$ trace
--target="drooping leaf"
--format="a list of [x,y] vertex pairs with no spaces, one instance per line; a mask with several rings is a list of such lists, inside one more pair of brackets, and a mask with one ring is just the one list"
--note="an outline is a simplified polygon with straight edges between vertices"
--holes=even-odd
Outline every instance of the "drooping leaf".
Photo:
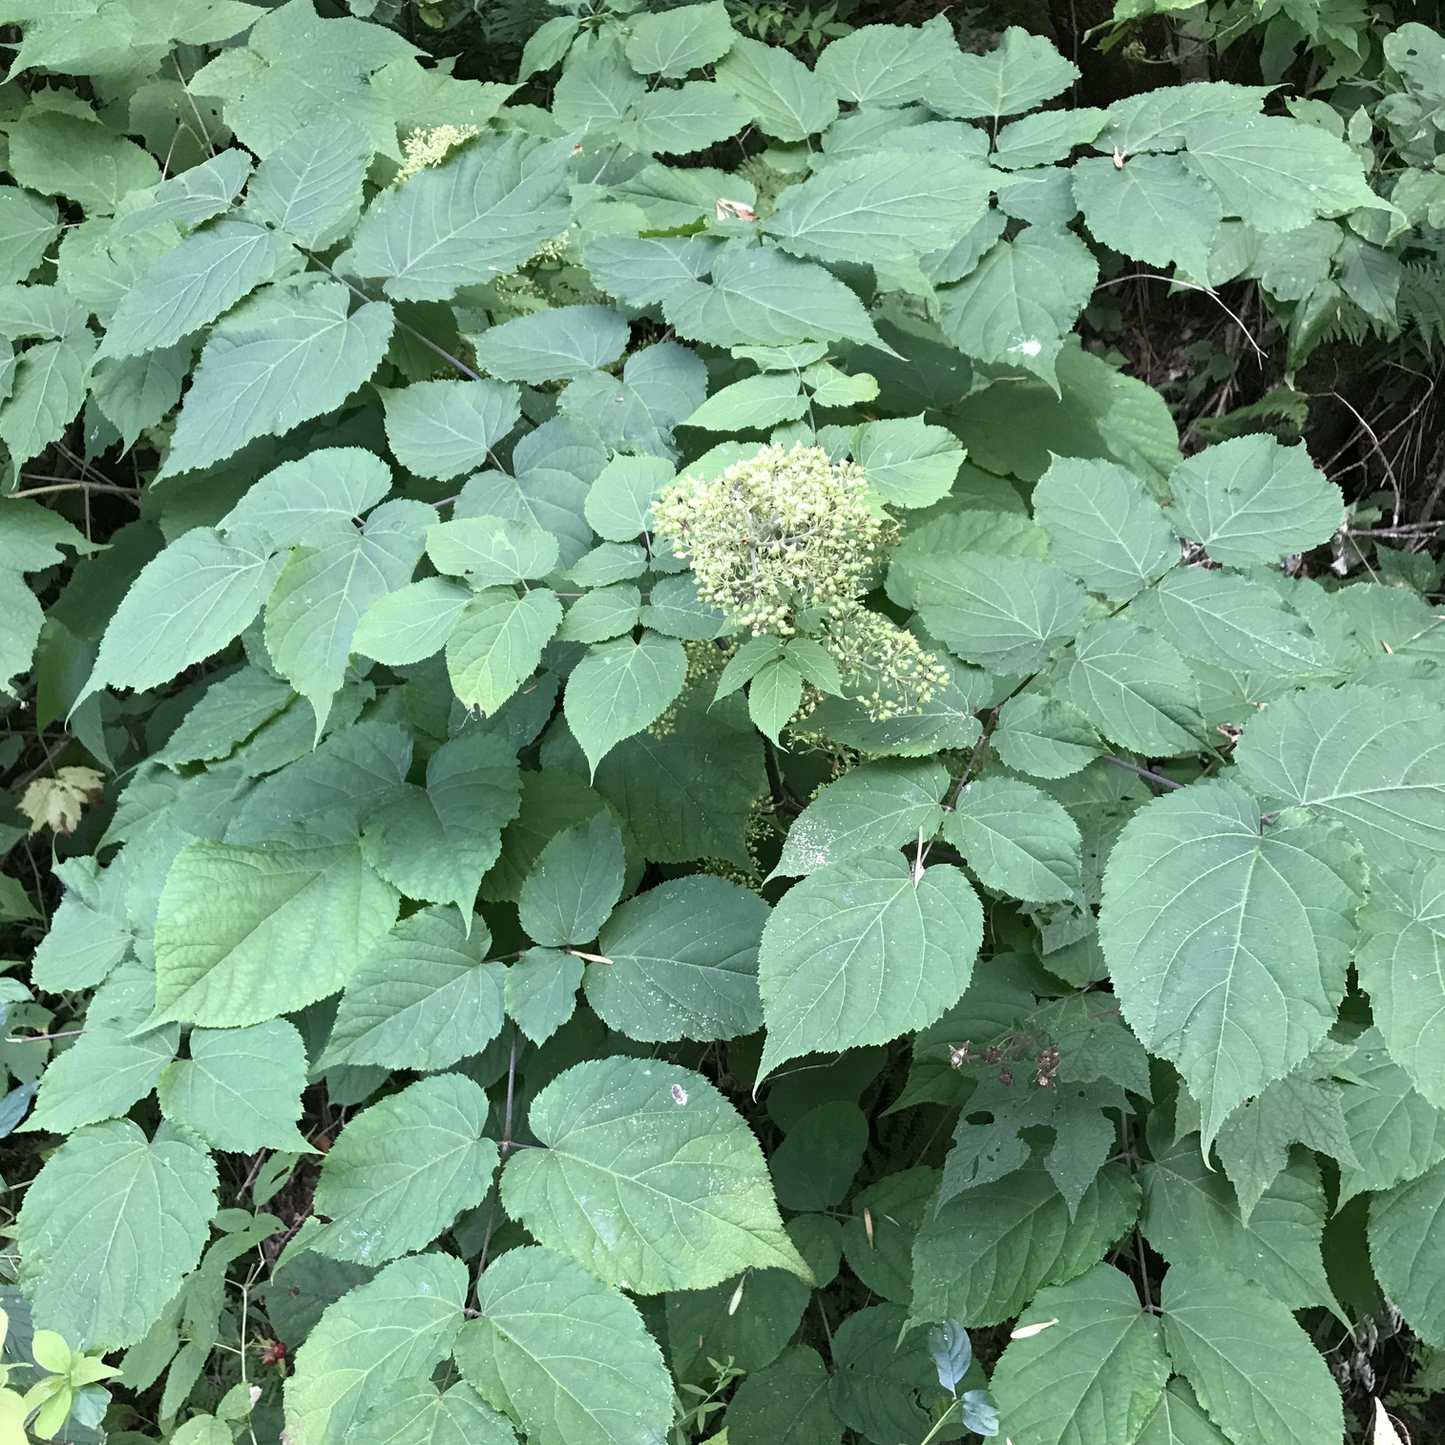
[[1341,1085],[1341,1105],[1355,1164],[1341,1166],[1340,1200],[1342,1204],[1361,1192],[1387,1189],[1416,1177],[1445,1158],[1445,1115],[1414,1089],[1408,1075],[1391,1058],[1379,1030],[1372,1027],[1356,1039],[1356,1051],[1349,1061],[1350,1079]]
[[1416,1334],[1438,1349],[1445,1340],[1445,1311],[1439,1297],[1440,1260],[1445,1252],[1445,1167],[1437,1164],[1428,1171],[1371,1199],[1369,1233],[1370,1260],[1383,1286]]
[[878,848],[835,863],[795,884],[775,908],[764,931],[759,957],[759,982],[768,1029],[760,1077],[791,1057],[885,1042],[906,1031],[925,1027],[957,1001],[967,986],[982,934],[982,909],[963,873],[947,865],[923,871],[917,879],[903,855]]
[[477,1291],[478,1317],[465,1324],[454,1351],[462,1375],[490,1404],[508,1413],[537,1445],[635,1445],[660,1441],[672,1417],[674,1392],[659,1349],[630,1300],[550,1249],[529,1246],[509,1250],[482,1272]]
[[1203,1135],[1207,1145],[1235,1107],[1301,1062],[1330,1029],[1344,986],[1355,912],[1363,884],[1363,860],[1344,832],[1292,815],[1262,824],[1260,806],[1234,782],[1209,780],[1149,802],[1132,817],[1109,857],[1099,933],[1124,1016],[1147,1048],[1177,1063],[1203,1110]]
[[119,1119],[93,1125],[72,1134],[49,1159],[26,1191],[18,1222],[23,1254],[20,1282],[31,1303],[37,1325],[59,1332],[78,1349],[119,1349],[141,1339],[199,1258],[215,1208],[216,1172],[207,1152],[190,1136],[164,1125],[150,1141],[132,1121]]
[[372,1265],[424,1247],[451,1224],[459,1212],[481,1202],[499,1160],[496,1144],[484,1135],[489,1105],[482,1089],[464,1074],[434,1074],[374,1103],[350,1120],[325,1158],[314,1199],[315,1212],[332,1221],[314,1234],[309,1247],[336,1258]]
[[516,1153],[506,1164],[501,1184],[504,1206],[545,1246],[577,1260],[605,1281],[642,1293],[708,1287],[748,1267],[780,1267],[808,1278],[807,1268],[782,1228],[761,1150],[741,1117],[704,1076],[660,1061],[618,1057],[574,1065],[533,1099],[529,1125],[545,1147]]

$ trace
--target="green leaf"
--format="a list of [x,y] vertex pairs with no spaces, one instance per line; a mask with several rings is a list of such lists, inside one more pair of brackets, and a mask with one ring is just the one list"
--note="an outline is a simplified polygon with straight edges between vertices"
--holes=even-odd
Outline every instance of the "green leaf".
[[780,1205],[791,1210],[827,1211],[842,1202],[860,1167],[869,1141],[868,1121],[856,1104],[847,1100],[834,1100],[817,1106],[791,1125],[784,1140],[776,1148],[769,1163]]
[[664,485],[673,479],[675,469],[665,460],[655,456],[614,456],[598,475],[588,491],[585,504],[585,517],[599,536],[618,543],[633,542],[651,527],[650,507],[653,499]]
[[803,394],[796,374],[773,373],[754,376],[726,386],[711,396],[684,421],[686,425],[712,431],[729,432],[767,429],[776,423],[802,417],[808,409],[808,398]]
[[1053,687],[1059,697],[1077,707],[1104,735],[1124,747],[1151,756],[1173,756],[1197,750],[1205,732],[1194,674],[1179,653],[1164,639],[1121,616],[1093,624],[1081,632],[1071,654],[1054,674]]
[[555,835],[542,851],[522,885],[518,906],[520,925],[535,943],[548,947],[589,944],[614,908],[623,888],[625,861],[620,833],[607,812],[601,812],[586,823]]
[[242,218],[226,218],[213,227],[193,233],[173,249],[163,254],[128,290],[111,319],[98,355],[105,357],[123,357],[167,347],[207,325],[265,280],[270,279],[295,252],[283,236]]
[[940,802],[949,781],[946,769],[935,759],[919,761],[874,761],[862,763],[825,787],[792,823],[773,876],[802,876],[867,851],[915,842],[921,833],[925,841],[934,836],[944,816]]
[[183,382],[192,363],[192,350],[188,341],[171,347],[119,361],[100,361],[91,375],[91,395],[96,405],[108,421],[120,432],[123,445],[129,450],[145,429],[159,424],[179,401]]
[[1179,1066],[1203,1112],[1202,1133],[1207,1146],[1234,1108],[1300,1063],[1329,1031],[1342,996],[1353,934],[1353,915],[1364,887],[1363,860],[1343,832],[1292,814],[1265,825],[1258,804],[1234,782],[1210,780],[1153,800],[1131,818],[1108,859],[1099,933],[1124,1016],[1147,1048]]
[[924,1438],[934,1415],[949,1407],[939,1382],[937,1368],[927,1350],[926,1334],[915,1332],[902,1306],[886,1304],[867,1307],[848,1316],[833,1334],[832,1352],[837,1369],[830,1386],[831,1404],[842,1420],[866,1439],[912,1440]]
[[1344,1439],[1343,1415],[1339,1392],[1325,1362],[1287,1308],[1246,1279],[1214,1266],[1190,1270],[1176,1264],[1165,1275],[1162,1292],[1165,1341],[1174,1366],[1186,1377],[1212,1420],[1238,1445],[1261,1438],[1298,1445]]
[[478,1317],[464,1325],[454,1353],[463,1376],[488,1401],[511,1416],[535,1445],[631,1445],[661,1441],[673,1415],[673,1389],[659,1349],[632,1303],[575,1264],[545,1248],[527,1246],[510,1249],[483,1272],[477,1284]]
[[853,263],[872,264],[916,257],[948,246],[984,216],[993,182],[986,165],[960,156],[941,166],[935,153],[912,157],[886,151],[874,155],[835,162],[785,191],[762,229],[784,250],[832,265]]
[[1122,166],[1110,158],[1083,159],[1070,169],[1074,196],[1096,241],[1157,268],[1176,263],[1185,274],[1206,279],[1209,274],[1209,255],[1223,215],[1220,197],[1173,155],[1131,155]]
[[613,449],[673,454],[672,429],[700,407],[706,396],[706,368],[691,350],[665,340],[629,357],[620,380],[604,372],[587,372],[572,382],[558,401],[563,414],[589,426]]
[[285,1421],[292,1438],[310,1445],[343,1445],[353,1422],[392,1398],[398,1381],[427,1377],[448,1353],[463,1321],[463,1304],[469,1281],[462,1261],[443,1254],[431,1253],[396,1261],[330,1304],[296,1353],[294,1372],[285,1383]]
[[397,34],[358,19],[319,19],[311,5],[292,0],[259,19],[251,28],[246,46],[226,49],[191,77],[189,89],[196,95],[220,97],[227,125],[251,151],[266,157],[295,133],[338,119],[349,120],[365,129],[375,148],[396,155],[394,119],[369,78],[389,62],[408,59],[415,51]]
[[925,1216],[914,1243],[914,1296],[911,1317],[920,1320],[955,1319],[969,1327],[998,1324],[1017,1315],[1044,1285],[1064,1283],[1090,1270],[1133,1225],[1139,1206],[1138,1187],[1120,1165],[1107,1165],[1084,1195],[1072,1220],[1064,1200],[1041,1162],[1035,1161],[975,1193],[965,1193]]
[[9,150],[6,168],[17,184],[44,195],[64,195],[91,215],[112,215],[128,192],[153,188],[161,179],[156,161],[139,145],[100,123],[99,116],[28,105],[9,126]]
[[314,707],[318,736],[344,679],[359,619],[379,597],[406,584],[415,569],[433,513],[424,503],[398,498],[373,510],[363,529],[341,528],[321,546],[295,548],[282,570],[266,604],[265,642],[275,666]]
[[378,597],[359,618],[351,640],[351,651],[391,667],[407,666],[433,656],[444,647],[456,623],[473,594],[466,585],[441,577],[428,577]]
[[968,984],[982,935],[982,910],[974,891],[960,870],[946,866],[925,870],[917,880],[907,860],[895,852],[879,848],[833,864],[794,885],[775,908],[764,931],[759,958],[759,981],[768,1033],[758,1077],[764,1077],[788,1059],[812,1052],[827,1052],[888,1041],[901,1033],[925,1027],[955,1003]]
[[755,892],[727,880],[700,874],[666,881],[619,906],[601,928],[598,947],[608,964],[589,963],[585,983],[588,1002],[606,1024],[631,1038],[647,1041],[728,1039],[754,1033],[763,1023],[757,981],[757,949],[770,910]]
[[1322,128],[1282,116],[1216,115],[1200,118],[1185,126],[1185,164],[1217,190],[1226,215],[1235,216],[1265,233],[1287,231],[1306,225],[1317,216],[1341,215],[1360,207],[1376,207],[1381,204],[1368,187],[1359,156],[1351,147]]
[[1099,755],[1102,745],[1097,734],[1080,709],[1060,699],[1037,692],[1026,692],[1003,703],[990,742],[1006,765],[1018,772],[1041,778],[1061,778],[1077,773]]
[[310,250],[323,250],[335,244],[351,229],[360,213],[363,182],[374,150],[370,138],[349,118],[337,117],[297,131],[263,159],[247,191],[245,210]]
[[641,74],[659,74],[667,78],[681,79],[693,71],[713,64],[726,55],[735,38],[725,5],[718,0],[709,3],[689,5],[658,13],[642,13],[632,20],[625,51],[628,63]]
[[542,1044],[573,1015],[576,1005],[576,993],[583,977],[583,961],[576,956],[552,949],[532,948],[506,969],[505,996],[507,1013],[533,1043]]
[[1233,566],[1277,563],[1290,553],[1305,551],[1328,540],[1344,521],[1341,492],[1312,463],[1304,447],[1284,447],[1267,433],[1220,442],[1186,461],[1170,476],[1169,487],[1173,500],[1168,512],[1182,534],[1204,547],[1214,561]]
[[215,1208],[216,1172],[208,1154],[194,1139],[163,1125],[150,1141],[133,1122],[121,1119],[93,1125],[73,1133],[45,1163],[26,1192],[17,1223],[22,1251],[20,1279],[39,1327],[53,1329],[81,1350],[118,1349],[141,1340],[199,1258]]
[[356,446],[318,449],[267,472],[245,492],[218,525],[228,535],[239,527],[262,532],[282,549],[299,543],[317,545],[338,536],[338,524],[348,524],[372,508],[389,494],[393,480],[390,469],[377,455]]
[[102,1021],[100,1007],[92,1007],[86,1019],[86,1031],[70,1048],[53,1059],[45,1071],[34,1111],[19,1130],[66,1135],[85,1125],[124,1114],[153,1089],[176,1052],[179,1040],[175,1026],[166,1026],[132,1037],[134,1019],[107,1026]]
[[1241,780],[1265,800],[1282,805],[1301,804],[1322,816],[1343,821],[1377,866],[1409,870],[1424,856],[1445,854],[1445,710],[1426,700],[1399,696],[1387,689],[1351,687],[1297,694],[1277,700],[1248,728],[1235,753]]
[[642,609],[641,595],[636,587],[624,583],[587,591],[568,608],[558,635],[560,640],[587,643],[603,642],[630,633],[638,624]]
[[749,124],[750,110],[727,89],[713,83],[688,81],[678,88],[655,88],[636,99],[630,108],[630,118],[620,129],[632,149],[663,154],[683,155],[706,149],[738,133]]
[[419,382],[385,394],[387,441],[401,465],[417,475],[446,479],[485,465],[491,447],[507,435],[519,418],[519,401],[516,387],[484,379],[477,381],[438,380]]
[[1031,34],[1016,25],[1006,28],[997,48],[989,54],[953,54],[932,75],[922,98],[939,114],[962,119],[987,118],[994,120],[1031,110],[1068,88],[1080,75],[1077,67],[1063,58],[1046,38]]
[[567,721],[595,773],[598,764],[615,745],[653,723],[677,696],[686,681],[687,659],[680,641],[645,631],[640,642],[628,638],[593,646],[569,677],[563,704]]
[[674,1291],[665,1296],[666,1346],[673,1372],[685,1395],[689,1384],[706,1384],[716,1376],[710,1361],[732,1358],[736,1368],[750,1372],[761,1369],[776,1359],[796,1331],[812,1294],[810,1287],[794,1275],[780,1269],[752,1270],[705,1291]]
[[458,699],[468,708],[476,707],[485,715],[494,714],[533,672],[539,663],[543,646],[554,634],[562,618],[562,606],[552,591],[538,587],[518,597],[511,588],[493,587],[476,594],[459,615],[446,646],[447,668]]
[[[1083,107],[1075,109],[1046,111],[1024,117],[1003,127],[995,139],[991,164],[1010,170],[1019,170],[1065,161],[1076,147],[1093,141],[1108,118],[1108,113],[1094,108]],[[1071,171],[1075,177],[1079,173],[1076,165]]]
[[793,1346],[766,1368],[741,1380],[728,1407],[726,1421],[730,1445],[841,1445],[844,1427],[829,1403],[829,1374],[819,1354],[807,1345]]
[[407,783],[370,815],[362,837],[362,853],[377,872],[407,897],[455,903],[469,927],[480,880],[500,854],[502,828],[516,816],[521,802],[518,769],[511,745],[500,737],[483,732],[457,737],[438,748],[428,761],[425,790]]
[[1438,1163],[1423,1174],[1374,1197],[1370,1202],[1369,1235],[1370,1260],[1384,1289],[1412,1329],[1422,1340],[1439,1349],[1445,1344],[1445,1311],[1439,1298],[1440,1261],[1445,1253],[1445,1168]]
[[568,380],[616,361],[628,347],[629,329],[626,319],[614,308],[598,305],[574,305],[549,309],[522,316],[493,327],[472,339],[478,366],[503,381],[537,383],[561,379]]
[[183,669],[201,661],[233,640],[252,620],[280,570],[272,548],[262,536],[244,527],[228,529],[226,541],[208,527],[190,530],[145,565],[108,622],[92,673],[78,701],[105,686],[145,689],[168,681]]
[[165,1117],[196,1132],[215,1149],[252,1155],[263,1149],[309,1153],[310,1147],[295,1126],[301,1115],[301,1094],[307,1083],[307,1058],[302,1038],[293,1025],[280,1019],[243,1029],[221,1030],[192,1029],[189,1038],[189,1057],[170,1064],[160,1082],[159,1099]]
[[843,1229],[843,1252],[854,1274],[880,1297],[907,1306],[912,1300],[913,1272],[912,1245],[923,1218],[933,1214],[941,1175],[937,1169],[921,1166],[893,1172],[854,1194],[847,1206],[852,1212]]
[[1085,615],[1086,599],[1083,589],[1055,565],[1029,558],[970,551],[911,558],[907,571],[913,584],[920,615],[926,630],[963,659],[1003,673],[1024,673],[1039,670],[1055,647],[1070,638]]
[[661,1061],[618,1057],[577,1064],[547,1086],[533,1099],[528,1122],[544,1148],[516,1153],[507,1163],[501,1182],[503,1205],[543,1244],[577,1260],[605,1281],[641,1293],[706,1288],[748,1267],[780,1267],[809,1279],[807,1268],[782,1228],[762,1152],[743,1119],[704,1076]]
[[956,42],[946,17],[935,17],[923,26],[869,25],[830,43],[819,57],[815,73],[839,98],[862,105],[889,107],[905,105],[924,98],[926,85],[934,73],[957,54]]
[[1287,1165],[1293,1144],[1302,1143],[1347,1165],[1353,1158],[1343,1117],[1340,1086],[1331,1075],[1344,1070],[1350,1057],[1350,1048],[1327,1038],[1305,1061],[1280,1080],[1274,1081],[1255,1099],[1244,1104],[1225,1122],[1216,1141],[1216,1150],[1234,1187],[1245,1223],[1250,1223],[1256,1202]]
[[1140,1226],[1150,1245],[1172,1265],[1204,1269],[1212,1264],[1244,1275],[1290,1308],[1334,1304],[1320,1250],[1325,1217],[1325,1202],[1317,1165],[1300,1154],[1263,1194],[1245,1223],[1229,1183],[1203,1159],[1198,1137],[1190,1133],[1141,1167],[1145,1203]]
[[990,1385],[1000,1411],[1000,1429],[1019,1445],[1054,1445],[1071,1440],[1133,1441],[1155,1407],[1171,1369],[1158,1319],[1142,1310],[1130,1278],[1111,1264],[1100,1264],[1070,1283],[1041,1291],[1016,1328],[1038,1331],[1010,1341],[998,1363]]
[[515,133],[469,145],[440,166],[424,169],[400,187],[383,190],[367,210],[355,232],[352,246],[335,263],[344,274],[383,278],[386,295],[403,300],[448,300],[461,285],[483,284],[516,268],[567,226],[566,183],[571,142],[540,145]]
[[1381,1031],[1372,1027],[1356,1039],[1356,1051],[1349,1063],[1349,1079],[1341,1085],[1341,1105],[1355,1164],[1341,1164],[1340,1204],[1365,1191],[1380,1191],[1415,1178],[1445,1158],[1445,1116],[1414,1089],[1408,1075],[1390,1058]]
[[826,129],[838,116],[838,105],[828,85],[785,49],[746,37],[735,38],[727,54],[715,70],[715,81],[736,95],[750,110],[754,121],[764,133],[784,142],[798,142]]
[[1269,88],[1220,83],[1196,82],[1150,90],[1120,99],[1110,108],[1110,122],[1095,142],[1095,148],[1107,154],[1116,147],[1127,153],[1181,150],[1185,143],[1185,127],[1196,120],[1216,116],[1252,116],[1258,113],[1265,98],[1271,93]]
[[228,456],[258,436],[283,432],[337,407],[372,374],[384,355],[394,326],[391,307],[370,301],[351,313],[349,291],[339,283],[327,280],[305,280],[266,289],[232,310],[212,328],[177,422],[161,477],[204,468]]
[[886,504],[906,507],[926,507],[948,495],[966,455],[957,438],[947,429],[926,424],[921,416],[872,422],[860,429],[852,446],[853,457],[867,474],[869,482]]
[[1360,915],[1361,943],[1355,958],[1361,985],[1370,993],[1374,1017],[1394,1061],[1406,1071],[1418,1092],[1432,1105],[1445,1108],[1445,1061],[1438,1046],[1439,1017],[1445,1005],[1445,930],[1441,924],[1441,902],[1445,887],[1445,864],[1421,864],[1398,891],[1380,879]]
[[596,787],[643,843],[648,857],[659,862],[682,862],[705,857],[722,857],[751,872],[755,868],[746,848],[744,835],[752,804],[767,788],[762,743],[741,708],[718,705],[710,709],[700,690],[689,690],[678,702],[670,729],[640,732],[617,746],[601,763],[595,775]]
[[0,264],[0,285],[23,281],[37,266],[59,234],[56,204],[17,187],[0,185],[0,254],[5,258]]
[[248,848],[197,840],[184,846],[169,870],[160,898],[155,937],[158,1019],[185,1019],[209,1027],[243,1026],[273,1018],[336,992],[391,927],[397,908],[397,894],[365,865],[356,845]]
[[1052,560],[1091,590],[1113,599],[1128,599],[1179,562],[1179,543],[1161,511],[1135,474],[1107,460],[1056,457],[1035,487],[1032,497],[1033,516],[1048,534]]
[[94,340],[87,331],[60,340],[43,342],[24,351],[16,362],[8,398],[0,406],[0,441],[8,448],[13,465],[22,465],[60,439],[85,398],[85,372],[94,350]]
[[498,1147],[483,1134],[489,1109],[486,1095],[474,1081],[462,1074],[436,1074],[420,1080],[366,1108],[347,1123],[325,1159],[315,1193],[314,1211],[333,1221],[311,1236],[310,1248],[335,1258],[371,1265],[423,1248],[448,1227],[460,1212],[481,1202],[498,1162]]
[[1199,1405],[1194,1393],[1182,1377],[1176,1376],[1169,1383],[1136,1440],[1136,1445],[1226,1445],[1226,1437],[1218,1431]]
[[404,918],[366,956],[348,980],[318,1070],[342,1064],[428,1071],[447,1068],[465,1055],[478,1051],[499,1034],[503,1020],[503,965],[483,962],[491,941],[486,927],[474,921],[468,933],[454,908],[433,906]]
[[749,716],[758,728],[775,746],[779,744],[779,734],[798,710],[802,699],[803,676],[786,654],[764,662],[752,679],[748,691]]
[[956,801],[954,811],[943,820],[944,837],[955,846],[987,887],[1029,902],[1061,901],[1078,896],[1082,880],[1081,841],[1077,824],[1059,803],[1031,784],[1011,779],[989,778],[968,782]]
[[558,565],[559,549],[556,537],[532,523],[485,515],[432,525],[427,532],[427,552],[437,569],[444,574],[469,577],[472,586],[478,589],[547,575]]
[[1041,377],[1058,392],[1055,363],[1064,339],[1091,295],[1098,278],[1097,263],[1085,244],[1070,232],[1055,227],[1030,226],[1012,240],[1000,239],[985,254],[975,269],[958,284],[940,290],[941,324],[951,340],[968,355],[985,362],[1023,368]]
[[1183,653],[1223,668],[1253,669],[1281,679],[1328,676],[1337,670],[1302,618],[1287,607],[1284,599],[1267,584],[1210,569],[1184,568],[1173,572],[1135,601],[1130,614],[1170,642]]
[[516,1437],[508,1421],[482,1401],[470,1385],[459,1381],[440,1394],[430,1380],[399,1381],[387,1390],[385,1399],[362,1413],[344,1436],[349,1445],[360,1445],[364,1441],[384,1445],[515,1445]]

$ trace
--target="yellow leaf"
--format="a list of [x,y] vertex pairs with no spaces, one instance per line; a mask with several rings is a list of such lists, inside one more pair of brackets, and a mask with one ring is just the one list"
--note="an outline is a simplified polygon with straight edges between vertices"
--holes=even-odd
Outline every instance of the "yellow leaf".
[[57,834],[71,835],[80,824],[83,806],[101,801],[104,781],[102,773],[89,767],[67,766],[59,769],[55,778],[37,778],[26,789],[18,805],[21,812],[31,819],[31,834],[48,825]]

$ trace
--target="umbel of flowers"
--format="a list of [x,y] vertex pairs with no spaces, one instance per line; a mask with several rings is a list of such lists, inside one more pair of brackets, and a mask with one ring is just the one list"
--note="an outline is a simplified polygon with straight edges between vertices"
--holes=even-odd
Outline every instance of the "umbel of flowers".
[[849,692],[877,719],[924,706],[948,677],[942,665],[915,637],[862,601],[885,549],[898,541],[898,530],[855,463],[832,461],[823,449],[798,443],[789,451],[772,444],[714,476],[683,475],[666,487],[652,509],[657,531],[692,566],[699,596],[755,635],[815,635],[834,657]]

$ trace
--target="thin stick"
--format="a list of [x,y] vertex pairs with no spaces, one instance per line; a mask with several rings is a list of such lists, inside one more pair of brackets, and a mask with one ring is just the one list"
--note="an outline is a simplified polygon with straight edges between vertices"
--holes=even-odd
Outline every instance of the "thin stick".
[[1161,274],[1149,272],[1135,272],[1099,283],[1094,289],[1105,289],[1131,280],[1140,279],[1159,281],[1207,295],[1234,321],[1261,361],[1266,360],[1266,353],[1253,336],[1243,321],[1219,296],[1212,288]]
[[1182,789],[1185,785],[1174,781],[1160,774],[1112,755],[1103,755],[1104,761],[1129,771],[1145,779],[1172,790]]

